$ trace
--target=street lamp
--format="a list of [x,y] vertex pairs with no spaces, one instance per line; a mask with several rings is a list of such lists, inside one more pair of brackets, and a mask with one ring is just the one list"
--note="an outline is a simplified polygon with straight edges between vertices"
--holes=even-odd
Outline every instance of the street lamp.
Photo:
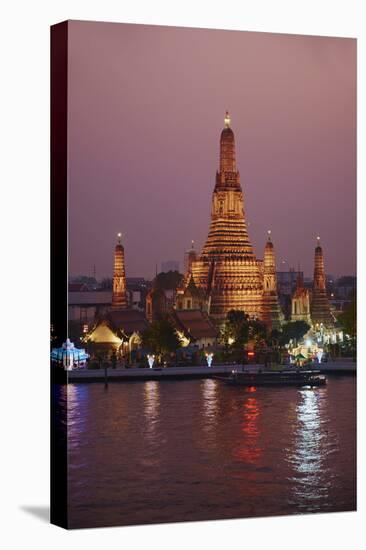
[[147,355],[148,365],[149,363],[149,368],[152,368],[154,363],[155,357],[155,355]]
[[212,362],[213,358],[213,354],[212,352],[210,353],[206,353],[205,356],[206,354],[206,359],[208,367],[211,367]]

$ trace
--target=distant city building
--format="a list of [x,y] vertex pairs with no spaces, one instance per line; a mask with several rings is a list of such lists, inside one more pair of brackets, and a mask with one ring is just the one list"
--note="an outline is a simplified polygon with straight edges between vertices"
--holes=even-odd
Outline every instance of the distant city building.
[[357,279],[355,276],[344,276],[339,278],[336,282],[335,293],[337,298],[346,300],[351,298],[356,291]]
[[171,260],[167,261],[162,262],[161,267],[161,271],[167,273],[165,272],[174,271],[178,271],[179,273],[179,261]]
[[[277,281],[277,287],[279,295],[284,295],[291,296],[293,293],[296,287],[298,274],[299,272],[296,272],[295,269],[291,269],[288,271],[277,271],[276,275]],[[303,272],[300,272],[301,276],[303,281]]]
[[144,278],[138,277],[131,277],[126,279],[126,287],[128,306],[133,309],[143,311],[145,310],[146,302],[146,298],[149,286],[149,284]]
[[112,291],[83,291],[85,290],[77,291],[71,290],[68,294],[68,317],[69,321],[78,323],[81,327],[85,325],[88,327],[93,323],[95,318],[106,313],[111,308],[112,300]]
[[69,292],[84,292],[89,290],[88,286],[86,283],[80,282],[69,282],[68,287]]

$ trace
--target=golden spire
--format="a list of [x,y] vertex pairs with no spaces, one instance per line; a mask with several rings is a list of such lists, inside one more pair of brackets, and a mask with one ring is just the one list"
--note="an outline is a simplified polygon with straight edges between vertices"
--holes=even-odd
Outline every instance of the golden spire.
[[122,234],[120,231],[117,235],[117,240],[118,238],[117,243],[120,244],[121,244]]
[[224,122],[225,124],[225,128],[230,128],[231,120],[229,113],[229,111],[226,111],[225,116]]

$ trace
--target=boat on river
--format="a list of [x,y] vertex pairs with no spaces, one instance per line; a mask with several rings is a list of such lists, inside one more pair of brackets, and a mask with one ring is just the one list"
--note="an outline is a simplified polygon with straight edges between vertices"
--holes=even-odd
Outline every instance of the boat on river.
[[244,366],[242,370],[233,369],[229,376],[216,376],[215,378],[230,385],[251,387],[252,386],[284,386],[311,387],[322,386],[326,384],[326,378],[319,373],[321,372],[316,370],[294,369],[275,370],[266,368],[246,369]]

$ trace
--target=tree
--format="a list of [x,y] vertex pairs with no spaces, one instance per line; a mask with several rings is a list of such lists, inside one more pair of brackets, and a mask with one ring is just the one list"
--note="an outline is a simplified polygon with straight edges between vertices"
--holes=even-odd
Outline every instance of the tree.
[[342,327],[345,333],[349,335],[351,338],[355,338],[357,333],[357,305],[356,294],[354,293],[351,303],[347,306],[343,313],[338,316],[338,322]]
[[232,347],[235,349],[243,349],[244,345],[247,343],[249,334],[249,317],[243,311],[237,310],[230,310],[227,315],[226,321],[222,330],[222,338],[226,344],[232,341]]
[[232,347],[238,350],[242,350],[249,340],[253,340],[256,345],[263,341],[266,337],[267,332],[266,325],[258,320],[250,319],[248,315],[243,311],[239,310],[230,310],[227,315],[227,319],[222,330],[222,340],[226,343],[232,340]]
[[256,345],[261,344],[262,344],[265,339],[266,339],[267,333],[267,329],[265,324],[257,320],[249,320],[248,324],[249,326],[249,340],[253,340]]
[[182,345],[173,325],[166,319],[164,320],[160,320],[154,321],[146,331],[142,335],[142,340],[143,346],[152,350],[155,354],[160,355],[170,352],[176,351]]
[[283,345],[288,344],[292,340],[298,341],[309,331],[310,325],[304,321],[297,321],[293,322],[289,322],[285,324],[282,328],[282,332],[280,335],[280,343]]
[[166,290],[173,290],[181,285],[184,276],[177,271],[169,271],[167,272],[162,272],[157,275],[154,281],[154,287],[159,289]]

